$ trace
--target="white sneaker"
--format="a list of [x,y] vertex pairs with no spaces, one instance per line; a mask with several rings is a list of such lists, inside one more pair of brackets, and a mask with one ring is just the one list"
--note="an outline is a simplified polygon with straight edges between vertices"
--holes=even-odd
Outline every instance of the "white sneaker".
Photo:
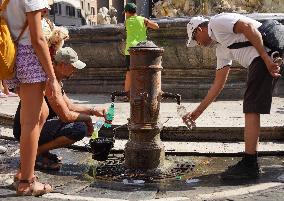
[[0,154],[2,154],[6,152],[7,150],[8,149],[2,146],[0,146]]

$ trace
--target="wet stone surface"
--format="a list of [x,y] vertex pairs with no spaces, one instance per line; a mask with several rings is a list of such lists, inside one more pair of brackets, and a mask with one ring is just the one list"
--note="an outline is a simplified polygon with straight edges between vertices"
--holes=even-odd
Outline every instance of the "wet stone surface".
[[[219,178],[219,174],[229,165],[235,164],[240,159],[236,157],[224,157],[180,156],[166,156],[166,160],[174,164],[188,164],[188,162],[195,164],[194,170],[180,174],[174,174],[170,177],[165,177],[154,182],[145,181],[145,183],[136,185],[123,183],[123,179],[134,180],[137,178],[130,178],[125,175],[120,175],[116,180],[112,179],[99,177],[96,171],[93,173],[95,177],[90,176],[90,170],[101,166],[105,162],[100,162],[92,160],[92,154],[85,152],[81,152],[69,149],[59,149],[53,152],[63,157],[63,165],[61,171],[57,172],[45,172],[35,171],[41,181],[51,183],[54,187],[54,193],[59,193],[63,195],[76,195],[86,197],[98,198],[140,200],[170,197],[184,197],[193,198],[199,194],[210,193],[221,191],[232,190],[245,187],[274,182],[281,182],[276,178],[284,173],[284,156],[272,156],[260,157],[260,163],[264,172],[262,176],[259,180],[255,181],[222,182]],[[10,185],[18,166],[19,156],[18,143],[6,140],[0,140],[0,145],[8,147],[8,151],[4,154],[0,154],[0,200],[24,200],[26,199],[16,197],[14,189]],[[260,200],[264,200],[269,196],[275,200],[281,200],[283,197],[283,184],[274,188],[267,189],[263,191],[252,193],[250,195],[234,196],[234,200],[249,200],[254,195]],[[187,183],[187,179],[198,179],[197,182]],[[39,200],[61,200],[59,199],[48,199],[43,197]],[[123,156],[115,154],[114,157],[120,158]],[[33,198],[30,200],[38,200],[38,198]],[[227,200],[225,199],[215,199],[218,200]]]
[[155,169],[155,170],[146,171],[144,170],[127,170],[124,165],[124,156],[119,156],[111,155],[106,161],[101,163],[96,167],[91,167],[89,171],[89,175],[94,177],[97,179],[107,180],[120,181],[126,180],[131,181],[135,181],[140,180],[144,182],[153,183],[160,182],[161,180],[177,178],[180,179],[181,175],[185,175],[194,170],[194,163],[188,161],[184,162],[180,162],[175,160],[165,160],[165,167]]

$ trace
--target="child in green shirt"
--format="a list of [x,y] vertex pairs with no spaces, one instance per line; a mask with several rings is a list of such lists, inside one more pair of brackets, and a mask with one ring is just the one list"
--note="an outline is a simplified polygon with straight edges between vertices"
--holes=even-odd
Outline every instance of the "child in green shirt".
[[129,48],[132,47],[136,46],[139,42],[148,40],[147,39],[147,28],[155,29],[159,28],[158,24],[144,17],[136,15],[136,5],[133,3],[127,3],[124,8],[124,12],[126,16],[125,26],[126,30],[126,43],[125,54],[127,70],[124,89],[126,92],[130,90],[131,83],[130,82],[130,73],[129,69],[130,65],[130,61]]

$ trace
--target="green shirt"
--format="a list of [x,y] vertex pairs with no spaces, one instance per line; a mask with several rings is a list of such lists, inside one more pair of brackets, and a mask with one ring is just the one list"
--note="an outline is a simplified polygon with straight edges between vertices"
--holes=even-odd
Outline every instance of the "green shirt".
[[139,42],[147,40],[147,34],[146,36],[147,28],[145,25],[144,20],[145,18],[141,16],[136,16],[136,15],[128,18],[125,23],[126,29],[126,34],[127,34],[126,38],[126,42],[125,55],[129,55],[128,49],[137,45]]

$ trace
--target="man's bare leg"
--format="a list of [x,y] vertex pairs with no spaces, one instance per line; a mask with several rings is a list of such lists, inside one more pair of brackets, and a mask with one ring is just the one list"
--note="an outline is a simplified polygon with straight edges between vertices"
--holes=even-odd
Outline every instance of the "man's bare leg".
[[259,137],[260,131],[260,114],[254,113],[246,113],[245,116],[245,128],[244,132],[245,146],[245,153],[253,155],[256,154],[257,150]]
[[130,71],[127,71],[126,74],[125,80],[124,91],[126,92],[130,90],[131,84],[131,75]]
[[229,167],[226,171],[221,174],[221,178],[225,180],[240,179],[257,179],[259,176],[261,172],[257,160],[257,152],[258,142],[260,130],[260,114],[252,113],[246,113],[245,116],[245,129],[244,133],[245,143],[245,153],[241,161],[234,165]]
[[38,148],[37,155],[40,155],[54,149],[61,148],[63,148],[69,145],[71,145],[76,142],[77,141],[75,141],[63,136],[59,137],[54,140],[39,146]]

